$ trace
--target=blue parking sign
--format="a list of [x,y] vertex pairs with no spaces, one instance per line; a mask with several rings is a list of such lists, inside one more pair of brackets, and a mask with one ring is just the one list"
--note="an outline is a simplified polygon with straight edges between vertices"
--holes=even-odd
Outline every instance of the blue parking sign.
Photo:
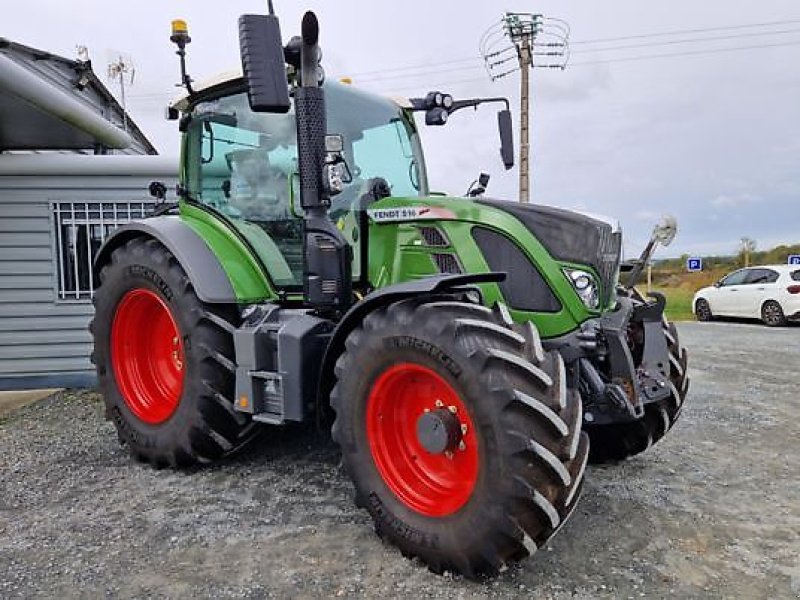
[[703,266],[701,257],[692,257],[687,259],[687,272],[698,272],[702,271]]
[[788,263],[789,265],[793,265],[800,266],[800,255],[796,254],[794,255],[789,255],[788,259]]

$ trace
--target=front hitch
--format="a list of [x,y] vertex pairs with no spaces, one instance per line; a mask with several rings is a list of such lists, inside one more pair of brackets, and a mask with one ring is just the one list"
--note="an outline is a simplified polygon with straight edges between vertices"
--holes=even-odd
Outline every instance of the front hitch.
[[619,296],[617,310],[603,316],[599,321],[599,336],[605,349],[596,362],[583,358],[580,363],[581,378],[586,396],[586,421],[596,424],[605,424],[635,420],[642,417],[647,404],[663,399],[671,393],[669,377],[669,351],[663,329],[663,316],[665,300],[662,294],[652,294],[653,302],[636,305],[628,296]]

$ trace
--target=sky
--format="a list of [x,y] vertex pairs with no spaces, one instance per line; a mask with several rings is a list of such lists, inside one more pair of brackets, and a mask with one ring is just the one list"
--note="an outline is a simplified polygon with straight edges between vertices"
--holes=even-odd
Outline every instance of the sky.
[[[466,0],[371,2],[364,0],[274,0],[285,40],[298,33],[303,11],[314,10],[319,17],[325,68],[329,78],[351,77],[356,85],[386,95],[420,96],[437,89],[461,98],[504,95],[513,102],[515,127],[519,124],[519,74],[492,82],[482,65],[478,42],[506,11],[540,13],[569,22],[572,53],[567,70],[535,69],[532,75],[532,202],[608,215],[622,221],[627,256],[638,254],[661,215],[672,214],[678,219],[679,233],[673,245],[659,255],[734,253],[742,237],[754,238],[761,249],[800,240],[800,4],[794,0],[561,0],[485,2]],[[4,9],[0,36],[74,59],[77,45],[87,45],[95,71],[105,80],[106,65],[120,53],[131,58],[137,71],[126,102],[131,115],[163,155],[178,155],[177,124],[164,120],[164,108],[178,93],[178,61],[168,37],[171,19],[187,19],[193,40],[188,49],[189,72],[197,81],[236,67],[238,60],[237,17],[243,13],[264,13],[266,1],[144,0],[123,3],[94,0],[29,0]],[[500,160],[495,108],[458,112],[444,128],[421,128],[432,189],[461,195],[482,170],[491,174],[488,196],[517,199],[518,170],[505,171]]]

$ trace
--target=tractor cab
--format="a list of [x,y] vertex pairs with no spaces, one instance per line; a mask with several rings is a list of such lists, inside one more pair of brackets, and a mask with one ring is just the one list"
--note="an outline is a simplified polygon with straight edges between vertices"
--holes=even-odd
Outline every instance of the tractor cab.
[[[219,212],[260,251],[276,287],[289,288],[302,286],[303,254],[302,211],[299,204],[298,148],[294,108],[285,113],[251,111],[244,82],[240,77],[196,92],[196,99],[190,104],[183,99],[172,106],[183,111],[183,184],[186,197]],[[428,195],[427,175],[418,133],[411,113],[394,101],[337,82],[327,82],[323,87],[326,97],[328,131],[341,137],[344,176],[342,191],[332,199],[329,214],[351,244],[357,244],[358,236],[352,225],[359,220],[353,213],[367,208],[362,199],[376,178],[386,180],[390,196],[406,198]],[[359,253],[354,253],[353,278],[360,276]]]

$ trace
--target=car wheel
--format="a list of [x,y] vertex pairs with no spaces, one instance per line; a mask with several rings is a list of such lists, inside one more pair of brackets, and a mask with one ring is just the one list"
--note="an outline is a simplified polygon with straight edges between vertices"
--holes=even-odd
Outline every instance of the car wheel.
[[704,299],[699,299],[696,303],[695,310],[695,314],[698,321],[704,322],[708,322],[713,320],[713,315],[708,302]]
[[766,325],[771,327],[786,326],[787,321],[781,306],[778,302],[770,300],[764,303],[761,310],[762,320]]

